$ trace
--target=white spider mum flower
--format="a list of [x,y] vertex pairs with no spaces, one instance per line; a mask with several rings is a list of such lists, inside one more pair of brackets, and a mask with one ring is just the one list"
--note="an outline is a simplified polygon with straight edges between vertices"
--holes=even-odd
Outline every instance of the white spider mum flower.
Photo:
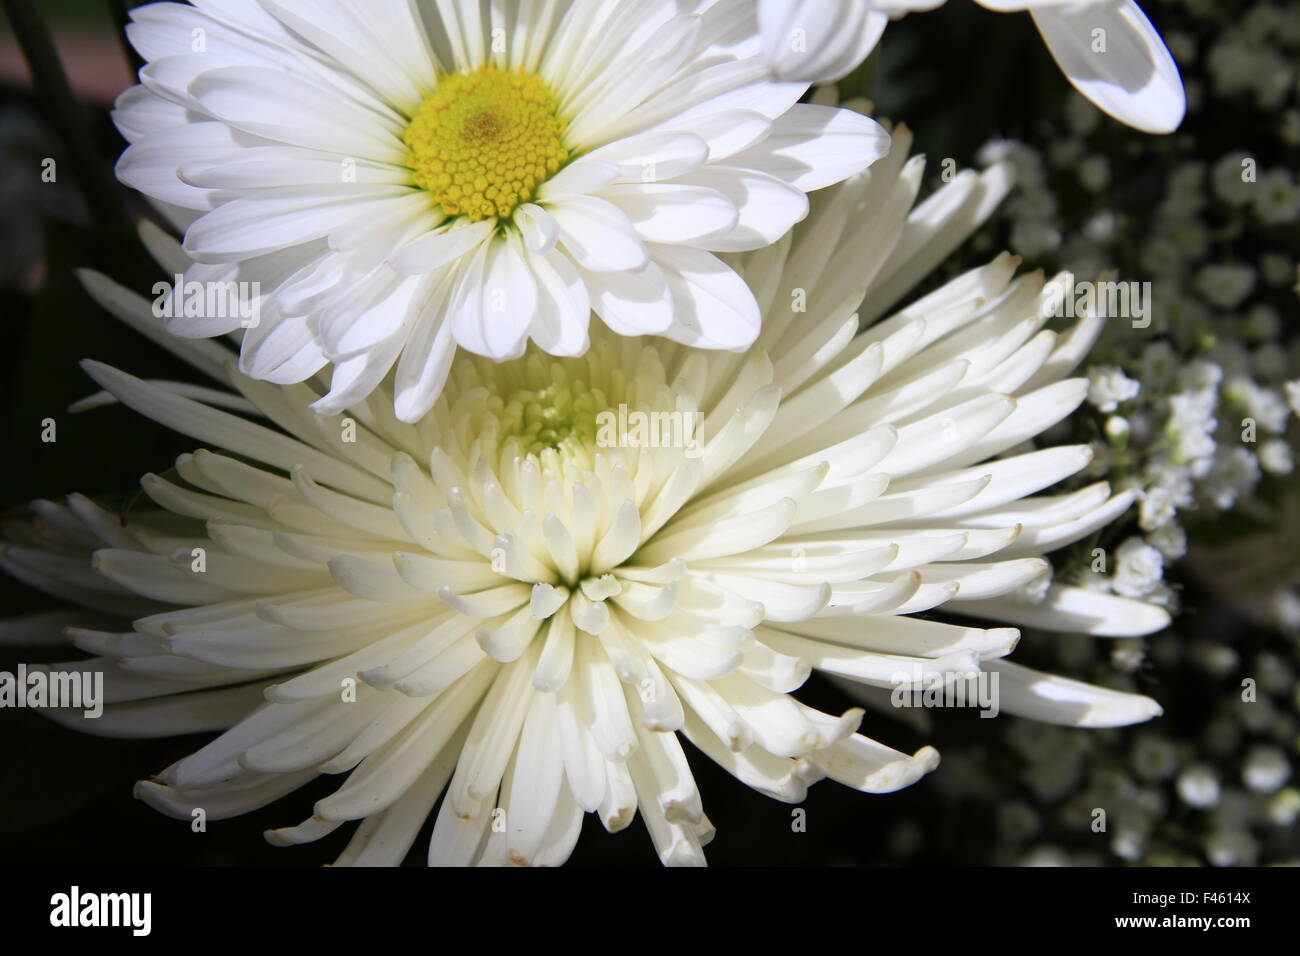
[[[743,280],[713,253],[754,249],[774,242],[807,214],[807,194],[860,171],[889,147],[880,125],[848,110],[796,103],[808,84],[774,81],[767,67],[749,0],[537,0],[488,4],[475,0],[197,0],[194,6],[162,2],[132,9],[128,37],[148,63],[117,105],[115,120],[130,144],[117,166],[120,179],[171,209],[193,262],[186,283],[259,282],[259,320],[242,341],[241,371],[282,385],[302,381],[332,362],[332,386],[314,408],[332,414],[364,398],[395,367],[394,398],[399,419],[413,422],[432,407],[457,346],[497,359],[520,357],[530,341],[553,355],[584,353],[592,311],[619,334],[660,334],[701,348],[746,349],[759,332],[760,310]],[[178,309],[167,328],[180,336],[208,337],[253,324],[237,310]]]
[[[1028,11],[1062,72],[1076,89],[1103,111],[1134,128],[1151,133],[1169,133],[1178,127],[1185,113],[1186,98],[1178,68],[1159,33],[1134,0],[977,0],[981,5],[998,12]],[[759,0],[759,17],[768,57],[777,76],[783,79],[827,83],[843,77],[864,60],[874,48],[891,16],[938,7],[944,0]]]
[[[1008,186],[1005,168],[963,174],[909,214],[924,169],[900,127],[888,159],[815,200],[810,221],[772,247],[736,260],[766,312],[763,337],[743,354],[597,331],[585,357],[553,359],[537,349],[504,364],[460,352],[436,406],[415,426],[396,421],[385,391],[334,419],[310,411],[320,383],[279,386],[240,376],[221,344],[171,339],[158,329],[145,300],[92,273],[87,286],[114,312],[238,390],[241,395],[146,382],[94,362],[87,371],[122,403],[219,450],[182,455],[173,478],[147,475],[142,488],[167,517],[135,510],[123,521],[80,497],[38,505],[43,530],[4,548],[3,565],[32,584],[135,622],[69,630],[74,644],[99,656],[55,669],[106,672],[109,704],[98,721],[55,710],[58,719],[94,733],[149,736],[220,730],[222,735],[137,788],[147,803],[185,820],[199,806],[214,820],[264,806],[321,774],[347,774],[302,824],[267,834],[277,844],[308,842],[362,819],[340,863],[400,863],[442,794],[428,854],[431,863],[560,863],[572,852],[585,810],[616,832],[639,812],[664,863],[698,863],[712,831],[678,734],[752,788],[793,803],[823,776],[870,793],[906,787],[938,764],[932,747],[909,756],[857,733],[862,710],[825,715],[792,697],[814,668],[859,684],[868,703],[881,704],[895,688],[990,670],[1000,675],[1000,710],[1080,727],[1128,724],[1160,713],[1153,700],[1030,670],[1005,661],[1020,632],[916,617],[939,606],[966,616],[1104,635],[1147,634],[1168,622],[1164,611],[1134,600],[1057,585],[1020,597],[1050,569],[1042,554],[1088,535],[1128,508],[1134,496],[1097,484],[1068,494],[1036,495],[1087,465],[1085,445],[992,459],[1056,423],[1085,399],[1087,380],[1069,377],[1105,321],[1089,316],[1062,334],[1044,328],[1052,296],[1038,273],[1016,278],[1010,255],[971,271],[855,336],[860,324],[882,312],[986,217]],[[269,420],[265,425],[214,407],[221,402]]]

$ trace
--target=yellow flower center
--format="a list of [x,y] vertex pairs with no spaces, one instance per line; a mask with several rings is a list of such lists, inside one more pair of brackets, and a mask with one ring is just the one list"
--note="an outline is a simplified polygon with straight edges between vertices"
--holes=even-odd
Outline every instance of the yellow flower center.
[[589,451],[595,444],[597,428],[597,414],[608,404],[599,389],[590,389],[586,383],[579,380],[554,382],[541,389],[520,389],[502,400],[494,396],[488,403],[492,409],[500,401],[499,415],[503,435],[519,438],[528,454],[540,454],[549,447],[558,451],[584,449]]
[[567,124],[558,117],[558,100],[537,76],[521,70],[511,74],[486,65],[471,73],[450,74],[442,77],[436,90],[422,101],[403,138],[410,151],[408,162],[417,184],[430,192],[446,214],[467,216],[472,222],[491,217],[507,218],[518,205],[532,200],[538,186],[556,173],[570,157],[562,138]]
[[551,452],[589,464],[597,445],[597,415],[611,406],[606,391],[611,387],[618,389],[619,383],[593,374],[596,370],[585,358],[554,358],[531,346],[523,358],[500,363],[474,358],[472,362],[479,374],[474,378],[482,386],[476,390],[471,417],[475,418],[473,432],[480,435],[487,431],[486,418],[495,420],[491,429],[496,441],[516,441],[522,454],[544,456]]

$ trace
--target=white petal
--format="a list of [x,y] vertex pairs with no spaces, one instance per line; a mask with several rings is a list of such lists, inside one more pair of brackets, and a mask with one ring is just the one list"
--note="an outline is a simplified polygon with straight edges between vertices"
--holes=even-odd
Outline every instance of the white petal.
[[465,221],[457,221],[434,230],[427,235],[405,245],[387,261],[395,271],[411,274],[417,274],[431,272],[456,261],[491,239],[499,223],[495,218],[472,223]]
[[763,140],[727,159],[730,165],[749,167],[776,177],[806,192],[823,188],[861,171],[889,152],[890,136],[878,123],[856,112],[844,108],[799,104],[774,121],[770,132]]
[[730,232],[737,224],[737,208],[723,192],[700,185],[659,183],[611,185],[599,194],[620,208],[629,218],[639,236],[647,242],[700,245],[712,237]]
[[758,15],[767,58],[777,76],[785,80],[822,83],[834,82],[850,72],[867,57],[878,41],[887,23],[887,16],[873,10],[871,0],[758,0]]
[[570,196],[546,206],[560,228],[560,244],[569,256],[581,267],[594,271],[636,271],[648,262],[648,252],[627,214],[611,203],[591,196]]
[[1125,726],[1146,721],[1162,714],[1162,709],[1156,701],[1141,695],[1112,690],[1029,669],[1005,660],[983,662],[982,670],[999,675],[998,697],[1000,708],[1011,714],[1068,726],[1089,727],[1108,727]]
[[[1057,6],[1034,8],[1030,11],[1054,58],[1074,86],[1102,110],[1129,125],[1149,133],[1169,133],[1178,127],[1185,113],[1186,99],[1178,68],[1156,29],[1133,0],[1110,0],[1067,7]],[[1105,44],[1104,53],[1093,49],[1099,37]]]
[[668,282],[676,311],[676,323],[668,333],[671,338],[697,347],[741,350],[752,344],[760,331],[761,317],[752,291],[732,268],[708,252],[687,247],[659,245],[654,247],[654,259]]

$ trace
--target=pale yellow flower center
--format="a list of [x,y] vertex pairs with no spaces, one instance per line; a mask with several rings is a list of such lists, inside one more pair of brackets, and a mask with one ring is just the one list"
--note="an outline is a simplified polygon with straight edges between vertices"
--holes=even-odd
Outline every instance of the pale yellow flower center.
[[422,101],[403,138],[410,151],[408,162],[417,184],[430,192],[445,213],[475,221],[491,217],[507,218],[518,206],[533,199],[538,186],[555,174],[570,158],[564,142],[565,122],[558,117],[558,99],[536,75],[521,70],[513,73],[486,66],[472,72],[442,76],[437,89]]
[[492,396],[488,401],[488,407],[496,412],[501,425],[501,437],[514,437],[522,442],[527,453],[538,454],[549,448],[559,451],[591,451],[596,443],[598,413],[607,407],[608,401],[599,389],[593,389],[580,380],[559,380],[539,389],[520,388],[505,397]]

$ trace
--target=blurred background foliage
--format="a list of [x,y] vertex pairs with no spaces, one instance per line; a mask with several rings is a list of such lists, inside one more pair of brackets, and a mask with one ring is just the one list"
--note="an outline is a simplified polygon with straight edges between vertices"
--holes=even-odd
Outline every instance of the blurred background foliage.
[[[1220,585],[1230,563],[1213,549],[1242,538],[1273,557],[1267,568],[1294,569],[1300,545],[1275,514],[1300,496],[1293,473],[1268,474],[1231,508],[1186,508],[1193,561],[1170,559],[1156,578],[1167,600],[1182,608],[1174,627],[1142,643],[1030,634],[1015,654],[1023,663],[1149,694],[1163,703],[1165,716],[1147,726],[1102,732],[1048,727],[1010,717],[981,721],[974,711],[868,714],[863,730],[903,750],[931,742],[944,754],[941,769],[900,794],[867,796],[828,783],[812,788],[800,829],[791,808],[745,789],[697,753],[692,760],[717,836],[707,855],[720,865],[1222,864],[1296,861],[1300,799],[1293,776],[1300,751],[1295,672],[1300,659],[1296,628],[1261,610],[1252,590]],[[943,157],[963,168],[1003,157],[1021,169],[1021,190],[931,281],[936,283],[1011,247],[1033,267],[1078,269],[1082,277],[1110,267],[1127,279],[1193,283],[1196,261],[1163,275],[1145,258],[1150,228],[1168,208],[1178,169],[1211,166],[1232,149],[1248,150],[1265,167],[1296,169],[1300,127],[1296,47],[1282,47],[1281,96],[1224,79],[1215,48],[1234,42],[1231,30],[1278,7],[1246,0],[1145,0],[1145,9],[1170,42],[1188,85],[1191,110],[1182,130],[1168,137],[1143,137],[1086,106],[1066,85],[1027,15],[996,15],[961,0],[891,25],[875,56],[841,84],[840,97],[868,96],[879,116],[908,122],[935,187]],[[96,358],[146,377],[191,378],[175,361],[97,308],[76,283],[74,269],[96,268],[137,289],[165,278],[142,251],[131,224],[149,211],[137,197],[116,189],[121,215],[92,214],[50,113],[34,94],[8,26],[0,36],[0,380],[7,468],[0,471],[0,506],[20,515],[26,501],[80,491],[126,506],[143,471],[164,471],[191,443],[115,406],[72,416],[67,405],[94,390],[76,362]],[[0,864],[182,864],[315,865],[334,858],[347,834],[290,850],[270,848],[260,831],[303,818],[330,782],[199,834],[131,799],[131,785],[196,747],[197,740],[117,741],[80,736],[23,710],[0,715],[0,748],[12,756],[0,781]],[[38,5],[54,33],[105,176],[124,145],[107,119],[111,100],[132,78],[117,28],[126,4],[112,0],[49,0]],[[1259,292],[1282,317],[1264,336],[1286,355],[1285,378],[1300,378],[1294,345],[1296,221],[1268,226],[1197,208],[1208,220],[1207,257],[1256,261],[1264,248],[1291,259],[1291,282]],[[1163,315],[1149,341],[1174,342],[1178,362],[1188,363],[1222,341],[1247,338],[1242,305],[1196,317],[1211,340],[1187,342],[1187,322]],[[610,839],[589,816],[572,864],[655,863],[649,842],[634,832]],[[1105,471],[1117,466],[1106,413],[1090,405],[1056,439],[1098,441]],[[0,576],[0,606],[6,615],[50,606],[50,601]],[[841,691],[816,676],[800,695],[810,704],[836,713],[848,704]],[[1100,345],[1104,360],[1135,368],[1143,343],[1122,339]],[[0,650],[0,670],[51,657],[47,648]],[[1133,418],[1161,414],[1155,394],[1120,407]],[[1143,530],[1129,523],[1107,533],[1106,547]],[[58,442],[41,443],[41,421],[56,419]],[[1241,681],[1248,677],[1259,685],[1254,703],[1241,702]],[[1088,230],[1107,212],[1115,228],[1099,239]],[[1091,830],[1095,807],[1108,809],[1107,831]],[[40,179],[46,157],[57,162],[56,182]],[[422,863],[428,825],[407,862]],[[1035,206],[1033,190],[1051,198],[1048,211]]]

